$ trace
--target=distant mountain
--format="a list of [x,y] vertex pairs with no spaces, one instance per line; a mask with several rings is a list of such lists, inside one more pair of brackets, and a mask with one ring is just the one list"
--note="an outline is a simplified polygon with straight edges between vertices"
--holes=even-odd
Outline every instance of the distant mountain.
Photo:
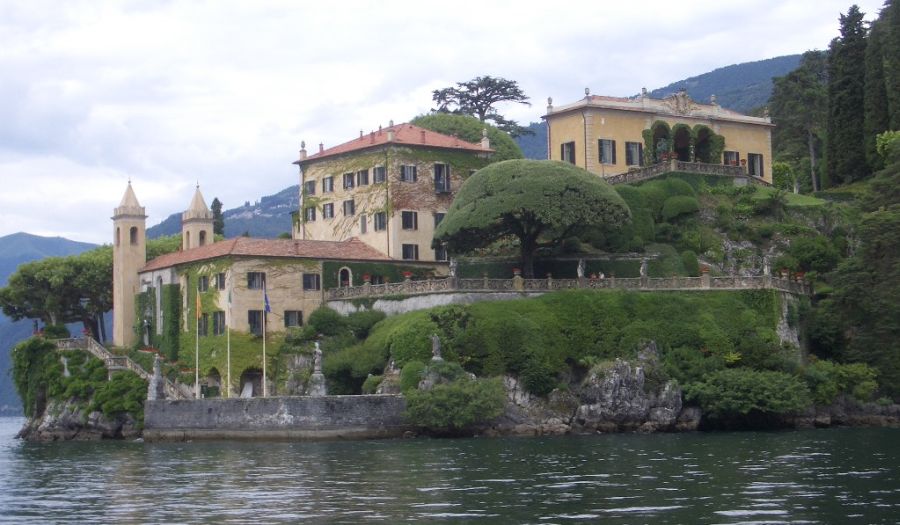
[[[726,108],[743,113],[748,113],[767,104],[772,92],[772,78],[786,75],[798,67],[801,54],[773,58],[760,61],[743,63],[719,68],[704,74],[678,81],[650,92],[652,98],[663,98],[675,93],[684,88],[692,99],[701,102],[708,102],[711,95],[716,95],[718,104]],[[547,131],[545,121],[531,123],[527,128],[535,132],[535,136],[522,136],[516,139],[526,158],[535,159],[547,159]],[[573,101],[559,101],[566,104]]]
[[[14,273],[19,264],[52,256],[64,256],[78,254],[97,246],[93,244],[73,241],[59,237],[42,237],[24,233],[17,233],[0,238],[0,286],[5,286],[10,275]],[[27,320],[14,322],[0,313],[0,415],[21,415],[21,403],[12,383],[10,371],[11,367],[10,352],[14,345],[32,334],[32,323]]]
[[[231,238],[239,236],[247,232],[251,237],[262,238],[274,238],[281,234],[292,230],[291,213],[297,210],[299,206],[299,185],[293,185],[273,195],[263,197],[252,205],[248,200],[240,207],[228,209],[223,212],[225,224],[225,238]],[[154,238],[181,233],[181,212],[171,215],[160,223],[147,229],[147,238]]]
[[678,81],[650,92],[652,98],[662,98],[675,93],[684,87],[692,99],[702,102],[707,102],[711,95],[716,95],[718,104],[726,108],[743,113],[747,113],[768,103],[772,90],[772,78],[786,75],[799,66],[801,55],[797,54],[727,66],[693,77]]

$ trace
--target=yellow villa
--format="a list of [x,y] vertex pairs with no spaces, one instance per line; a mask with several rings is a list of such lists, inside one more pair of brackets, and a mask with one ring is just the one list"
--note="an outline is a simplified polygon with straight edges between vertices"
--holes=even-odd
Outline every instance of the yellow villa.
[[552,99],[548,99],[547,113],[541,118],[546,120],[548,128],[548,158],[573,163],[603,177],[616,175],[645,166],[672,159],[684,162],[743,166],[747,174],[771,182],[771,131],[774,126],[769,118],[744,115],[718,106],[714,97],[706,104],[694,101],[683,91],[663,99],[650,99],[645,89],[638,97],[624,98],[591,95],[586,89],[586,96],[577,102],[553,107]]

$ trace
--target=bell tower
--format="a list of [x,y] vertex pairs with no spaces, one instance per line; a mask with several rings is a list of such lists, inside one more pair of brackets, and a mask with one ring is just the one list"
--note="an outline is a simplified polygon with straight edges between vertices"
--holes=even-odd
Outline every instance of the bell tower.
[[138,272],[146,263],[145,209],[139,203],[129,181],[127,188],[119,205],[114,210],[113,220],[114,224],[113,257],[113,345],[122,347],[131,346],[138,340],[134,329],[135,317],[135,298],[140,286]]
[[214,243],[213,230],[213,217],[212,213],[206,204],[198,185],[188,209],[182,215],[182,249],[186,250]]

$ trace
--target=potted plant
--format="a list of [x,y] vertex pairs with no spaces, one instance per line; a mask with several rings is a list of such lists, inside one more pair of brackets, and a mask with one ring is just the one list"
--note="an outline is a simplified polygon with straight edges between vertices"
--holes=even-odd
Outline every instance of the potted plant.
[[405,280],[410,280],[413,274],[411,271],[403,271],[402,274]]

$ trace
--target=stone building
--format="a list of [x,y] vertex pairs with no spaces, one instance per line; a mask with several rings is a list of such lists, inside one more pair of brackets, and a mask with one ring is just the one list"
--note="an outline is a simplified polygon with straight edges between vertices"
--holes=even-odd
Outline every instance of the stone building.
[[548,99],[547,113],[543,117],[548,125],[548,155],[550,159],[568,161],[601,176],[611,176],[673,157],[681,161],[744,166],[748,174],[771,182],[771,131],[774,126],[769,118],[748,116],[723,108],[716,103],[714,96],[708,104],[695,102],[683,91],[663,99],[651,99],[645,90],[635,98],[622,98],[590,95],[587,89],[584,99],[561,106],[552,106],[552,99]]
[[318,153],[307,155],[305,144],[301,146],[300,159],[294,162],[300,169],[300,209],[294,220],[293,238],[299,240],[320,240],[341,241],[355,237],[392,259],[410,261],[447,261],[447,254],[442,248],[432,249],[431,244],[434,230],[448,209],[456,192],[468,175],[485,165],[492,150],[485,135],[478,145],[409,124],[392,124],[386,128],[366,134],[361,131],[359,138],[327,149],[320,144]]

